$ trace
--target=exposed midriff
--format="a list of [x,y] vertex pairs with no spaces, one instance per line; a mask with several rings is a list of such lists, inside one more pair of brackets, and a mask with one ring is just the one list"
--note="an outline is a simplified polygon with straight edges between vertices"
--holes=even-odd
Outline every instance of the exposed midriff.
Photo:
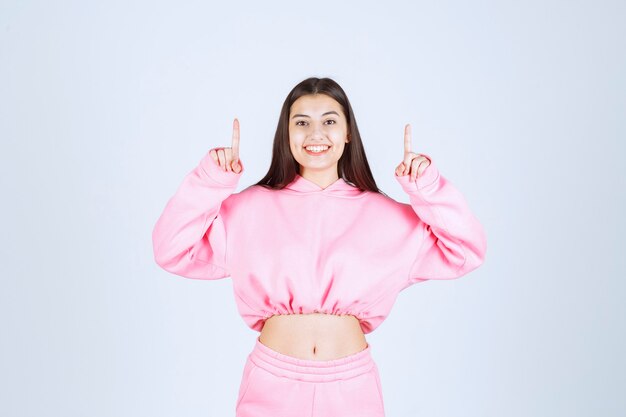
[[266,320],[258,340],[264,345],[280,353],[301,359],[318,360],[331,360],[341,358],[361,351],[369,345],[356,317],[352,315],[339,315],[319,313],[309,314],[281,314],[272,316]]

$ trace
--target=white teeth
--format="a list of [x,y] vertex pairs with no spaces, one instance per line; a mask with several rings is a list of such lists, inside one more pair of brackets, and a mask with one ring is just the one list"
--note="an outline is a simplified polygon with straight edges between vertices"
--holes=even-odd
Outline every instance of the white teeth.
[[313,152],[320,152],[324,151],[330,147],[328,146],[307,146],[306,149]]

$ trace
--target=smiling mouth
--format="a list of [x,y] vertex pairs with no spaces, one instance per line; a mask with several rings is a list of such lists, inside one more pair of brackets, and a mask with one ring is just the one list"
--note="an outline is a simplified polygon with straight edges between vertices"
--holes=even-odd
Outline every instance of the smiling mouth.
[[307,154],[314,155],[321,155],[326,153],[332,147],[329,145],[317,145],[313,146],[309,146],[305,147],[304,148]]
[[305,149],[314,150],[324,150],[331,147],[331,145],[324,144],[322,145],[310,145],[304,146]]

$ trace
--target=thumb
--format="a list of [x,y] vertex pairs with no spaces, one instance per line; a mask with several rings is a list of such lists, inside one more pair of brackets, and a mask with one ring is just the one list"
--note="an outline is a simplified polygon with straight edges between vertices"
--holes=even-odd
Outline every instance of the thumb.
[[405,166],[403,162],[401,163],[400,163],[396,169],[396,175],[401,177],[404,171]]

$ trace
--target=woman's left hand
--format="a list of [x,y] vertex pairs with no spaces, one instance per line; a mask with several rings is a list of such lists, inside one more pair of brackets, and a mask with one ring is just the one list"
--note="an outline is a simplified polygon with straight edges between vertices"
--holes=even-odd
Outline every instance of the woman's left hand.
[[404,156],[403,161],[397,167],[394,173],[398,176],[401,176],[409,174],[411,176],[410,180],[414,182],[424,171],[430,164],[430,160],[424,156],[411,151],[411,128],[410,124],[405,125],[404,142]]

